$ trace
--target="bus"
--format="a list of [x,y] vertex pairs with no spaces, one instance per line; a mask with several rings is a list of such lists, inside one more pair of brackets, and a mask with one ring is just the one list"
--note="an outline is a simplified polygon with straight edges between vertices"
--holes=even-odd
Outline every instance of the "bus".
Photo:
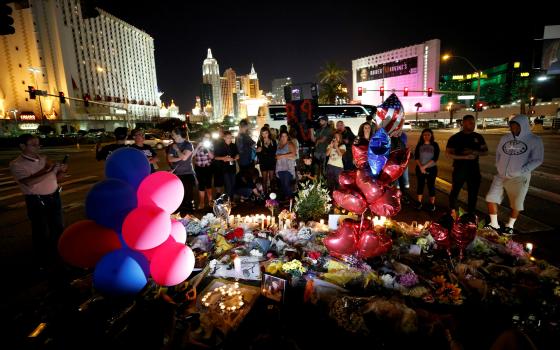
[[[372,105],[352,104],[345,104],[341,105],[318,105],[317,110],[313,112],[315,120],[322,116],[327,116],[330,122],[332,121],[335,125],[340,120],[356,134],[357,134],[360,125],[366,121],[366,116],[370,115],[375,116],[376,111],[376,107]],[[286,105],[269,105],[266,122],[270,127],[279,129],[281,125],[287,125]]]

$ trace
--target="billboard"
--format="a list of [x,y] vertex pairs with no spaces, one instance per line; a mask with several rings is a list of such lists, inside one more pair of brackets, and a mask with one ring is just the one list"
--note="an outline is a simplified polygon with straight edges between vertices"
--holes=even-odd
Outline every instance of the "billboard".
[[543,45],[542,66],[541,64],[542,69],[546,70],[548,75],[555,75],[560,74],[560,39],[549,39],[547,40],[543,40]]
[[356,82],[362,82],[376,80],[405,75],[416,74],[418,70],[418,57],[405,58],[406,59],[383,63],[378,65],[365,67],[361,68],[356,71]]

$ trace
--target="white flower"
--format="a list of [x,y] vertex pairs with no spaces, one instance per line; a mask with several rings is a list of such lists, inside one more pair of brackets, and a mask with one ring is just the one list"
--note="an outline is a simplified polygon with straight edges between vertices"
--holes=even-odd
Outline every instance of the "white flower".
[[385,288],[393,289],[394,287],[394,277],[388,274],[385,274],[381,276],[381,279]]
[[214,269],[216,266],[218,262],[216,259],[214,259],[210,261],[209,264],[210,269]]
[[250,255],[253,256],[257,257],[261,257],[263,256],[262,252],[261,252],[257,249],[253,249],[252,251],[251,249]]

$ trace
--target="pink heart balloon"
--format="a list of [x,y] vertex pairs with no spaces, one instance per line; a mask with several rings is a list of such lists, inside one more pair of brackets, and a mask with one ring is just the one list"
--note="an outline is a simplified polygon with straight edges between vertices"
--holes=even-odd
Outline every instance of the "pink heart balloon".
[[430,233],[434,239],[437,244],[437,248],[448,249],[451,247],[451,243],[449,235],[449,231],[440,224],[438,223],[432,223],[428,229]]
[[338,230],[331,233],[328,237],[324,238],[324,243],[329,252],[342,255],[349,255],[354,253],[356,249],[356,245],[357,241],[356,232],[353,228],[342,225],[338,229]]
[[379,198],[383,195],[383,189],[381,185],[379,185],[373,177],[369,175],[368,170],[364,169],[361,169],[357,171],[356,179],[356,183],[357,187],[361,190],[368,204],[372,204]]
[[[358,232],[359,232],[360,228],[360,220],[354,220],[349,218],[345,218],[347,219],[344,219],[342,224],[343,226],[352,228]],[[362,231],[364,230],[368,230],[372,228],[371,223],[372,222],[368,220],[364,220],[362,226]]]
[[356,173],[358,172],[355,170],[347,170],[349,171],[344,171],[340,173],[339,178],[339,184],[344,187],[350,187],[355,185]]
[[407,167],[410,156],[410,148],[405,149],[407,150],[401,149],[391,152],[388,160],[383,169],[379,177],[379,182],[387,185],[393,182],[399,178],[403,174]]
[[363,232],[357,245],[357,253],[360,258],[366,259],[382,255],[387,253],[391,249],[392,245],[392,239],[387,235],[383,233],[378,233],[374,231],[369,230],[364,232]]
[[401,194],[400,190],[399,190],[394,187],[388,187],[382,196],[373,203],[369,205],[370,210],[376,215],[388,217],[392,217],[400,211],[401,207],[400,200]]
[[367,204],[365,200],[361,194],[353,190],[335,190],[333,193],[333,197],[336,204],[345,209],[351,212],[356,213],[362,214],[367,208]]
[[367,152],[368,154],[368,146],[367,144],[365,145],[353,145],[352,148],[352,155],[357,168],[361,168],[367,164],[368,157]]

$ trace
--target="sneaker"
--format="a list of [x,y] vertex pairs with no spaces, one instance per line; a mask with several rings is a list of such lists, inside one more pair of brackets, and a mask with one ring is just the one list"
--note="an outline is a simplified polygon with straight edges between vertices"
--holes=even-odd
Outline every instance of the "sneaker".
[[501,230],[498,226],[498,228],[494,227],[490,224],[486,224],[484,227],[484,229],[491,229],[499,233],[501,232]]
[[500,232],[502,235],[506,236],[510,236],[514,235],[514,229],[510,227],[504,227]]

